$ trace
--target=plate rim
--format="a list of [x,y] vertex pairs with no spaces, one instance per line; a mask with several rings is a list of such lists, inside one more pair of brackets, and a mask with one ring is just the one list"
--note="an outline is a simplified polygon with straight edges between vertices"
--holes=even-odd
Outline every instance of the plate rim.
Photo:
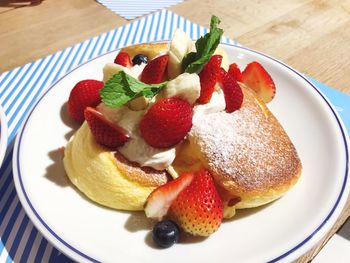
[[1,167],[4,160],[7,148],[8,138],[8,126],[7,119],[4,108],[0,105],[0,167]]
[[[235,44],[225,43],[220,43],[220,45],[243,50],[263,57],[273,61],[284,67],[300,78],[313,88],[328,106],[336,120],[342,136],[345,153],[345,173],[340,192],[332,208],[316,229],[312,230],[310,234],[300,242],[282,254],[268,261],[269,262],[276,262],[282,260],[293,260],[300,256],[307,251],[317,242],[322,238],[324,234],[317,236],[321,231],[328,231],[337,219],[345,204],[345,199],[349,194],[349,184],[348,180],[349,172],[349,141],[346,128],[334,107],[322,92],[309,80],[305,76],[283,62],[271,56],[255,50]],[[99,261],[87,255],[71,245],[61,238],[48,226],[35,209],[29,199],[25,190],[21,176],[20,167],[19,156],[22,137],[26,126],[32,114],[44,97],[65,77],[86,64],[108,54],[120,51],[121,48],[107,52],[96,57],[81,64],[65,74],[54,82],[50,86],[35,103],[21,126],[15,141],[13,156],[13,175],[16,189],[21,203],[25,211],[35,226],[41,233],[53,246],[62,251],[68,256],[75,260],[79,256],[85,259],[94,262],[99,262]],[[167,39],[162,41],[154,41],[149,43],[160,42],[168,42]],[[311,239],[315,239],[313,243],[309,243]],[[332,218],[334,222],[329,221]],[[304,250],[300,250],[303,246]]]

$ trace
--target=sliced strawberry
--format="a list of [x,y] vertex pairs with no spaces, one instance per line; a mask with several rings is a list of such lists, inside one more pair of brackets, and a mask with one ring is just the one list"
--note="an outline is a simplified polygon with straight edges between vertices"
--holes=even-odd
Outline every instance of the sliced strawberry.
[[209,102],[215,89],[215,85],[218,80],[222,60],[222,56],[220,55],[213,55],[209,60],[200,73],[199,73],[201,89],[200,92],[200,96],[197,100],[197,102],[201,104],[205,104]]
[[217,82],[222,86],[223,84],[224,79],[227,73],[224,68],[220,68]]
[[219,194],[215,186],[214,180],[208,171],[203,169],[195,173],[192,181],[177,197],[173,202],[170,208],[171,215],[178,224],[187,232],[194,235],[208,236],[216,231],[221,224],[223,217],[223,203]]
[[115,64],[118,64],[131,69],[132,65],[131,59],[128,53],[124,52],[119,52],[114,61]]
[[241,88],[235,79],[231,74],[226,74],[225,78],[224,79],[222,88],[224,93],[225,100],[226,106],[226,112],[230,113],[240,108],[242,104],[243,100],[243,93]]
[[228,73],[232,75],[236,80],[237,81],[242,82],[242,75],[241,71],[236,63],[234,63],[229,66],[229,68]]
[[147,84],[156,84],[160,83],[165,80],[167,69],[168,62],[169,58],[169,55],[162,55],[152,60],[146,65],[141,74],[141,81]]
[[113,123],[108,120],[99,112],[93,108],[87,107],[84,112],[85,118],[96,141],[98,143],[109,148],[114,149],[122,145],[128,140],[129,136],[127,132],[121,127]]
[[160,219],[167,214],[168,210],[172,203],[183,189],[184,189],[190,184],[194,177],[194,174],[190,173],[185,173],[179,177],[174,180],[170,181],[167,183],[158,187],[148,196],[145,207],[145,213],[148,218]]
[[70,93],[67,105],[68,107],[68,112],[71,117],[76,120],[80,122],[84,121],[84,112],[85,108],[89,106],[91,107],[95,107],[101,102],[101,98],[99,92],[102,88],[104,84],[102,81],[87,79],[88,80],[83,80],[79,82],[75,85]]
[[173,146],[182,141],[192,127],[192,107],[188,102],[176,97],[172,97],[160,100],[151,107],[141,120],[140,125],[140,132],[145,141],[151,146],[159,148],[165,148]]
[[260,63],[255,61],[250,63],[249,63],[242,73],[242,82],[249,87],[255,91],[259,97],[263,102],[267,103],[271,101],[275,95],[276,90],[275,85],[273,80],[267,71],[263,67]]

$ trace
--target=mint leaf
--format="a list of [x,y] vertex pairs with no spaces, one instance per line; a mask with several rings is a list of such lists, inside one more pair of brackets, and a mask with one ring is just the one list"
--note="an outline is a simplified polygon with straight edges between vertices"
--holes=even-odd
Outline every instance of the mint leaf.
[[153,98],[162,88],[166,87],[167,81],[159,84],[146,84],[128,75],[125,72],[121,71],[111,77],[104,85],[100,92],[100,95],[102,99],[102,102],[111,107],[119,107],[140,96],[144,96],[148,98]]
[[188,54],[183,58],[182,62],[182,66],[185,72],[192,73],[198,73],[207,62],[215,51],[220,42],[220,39],[223,33],[223,30],[217,27],[220,22],[219,18],[215,16],[211,16],[210,32],[201,37],[196,41],[195,45],[197,50],[196,52],[192,52]]

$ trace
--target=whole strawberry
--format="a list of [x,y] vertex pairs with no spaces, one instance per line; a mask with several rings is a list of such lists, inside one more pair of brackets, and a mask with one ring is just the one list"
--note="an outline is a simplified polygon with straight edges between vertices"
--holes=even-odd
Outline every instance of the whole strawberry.
[[213,55],[209,60],[200,73],[199,73],[201,89],[200,92],[200,96],[197,100],[197,102],[201,104],[205,104],[209,102],[215,89],[215,85],[218,80],[219,80],[221,63],[222,61],[222,56],[220,55]]
[[147,84],[158,84],[165,80],[167,69],[168,61],[170,56],[166,54],[158,57],[152,60],[146,65],[141,74],[141,81]]
[[113,123],[108,120],[99,112],[93,108],[87,107],[84,112],[85,118],[89,126],[90,130],[96,141],[98,143],[103,146],[113,149],[115,149],[120,146],[121,146],[128,140],[129,136],[125,130],[121,127]]
[[95,107],[101,102],[101,98],[99,92],[102,88],[104,84],[102,81],[87,79],[88,80],[83,80],[79,82],[75,85],[70,93],[67,105],[68,107],[68,112],[71,117],[75,120],[80,122],[84,121],[84,111],[86,107]]
[[140,123],[140,132],[145,141],[150,145],[157,148],[165,148],[173,146],[182,141],[192,127],[192,107],[188,102],[176,97],[172,97],[170,98],[165,98],[160,100],[153,105],[143,117]]
[[197,172],[196,172],[192,181],[177,197],[173,202],[170,208],[171,215],[181,228],[185,231],[193,235],[208,236],[215,232],[221,224],[223,217],[223,203],[219,194],[215,186],[214,181],[209,171],[203,169]]

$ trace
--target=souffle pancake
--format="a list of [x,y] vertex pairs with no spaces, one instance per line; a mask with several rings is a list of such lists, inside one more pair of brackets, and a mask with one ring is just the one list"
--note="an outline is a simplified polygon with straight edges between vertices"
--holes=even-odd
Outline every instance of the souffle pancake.
[[[278,88],[264,66],[255,60],[243,67],[235,63],[227,54],[224,46],[218,46],[224,30],[218,28],[219,19],[213,15],[209,32],[194,43],[183,31],[177,30],[170,42],[145,43],[127,47],[120,50],[113,61],[101,66],[103,80],[83,80],[75,84],[68,99],[68,114],[82,125],[70,139],[65,148],[63,162],[68,177],[78,190],[98,204],[118,210],[144,211],[146,216],[160,221],[153,231],[155,243],[163,247],[169,247],[159,238],[158,227],[176,227],[193,235],[208,236],[217,231],[223,220],[234,216],[235,210],[260,206],[280,198],[297,182],[302,170],[302,165],[296,149],[283,127],[266,105],[273,99]],[[169,246],[176,242],[173,238]]]

